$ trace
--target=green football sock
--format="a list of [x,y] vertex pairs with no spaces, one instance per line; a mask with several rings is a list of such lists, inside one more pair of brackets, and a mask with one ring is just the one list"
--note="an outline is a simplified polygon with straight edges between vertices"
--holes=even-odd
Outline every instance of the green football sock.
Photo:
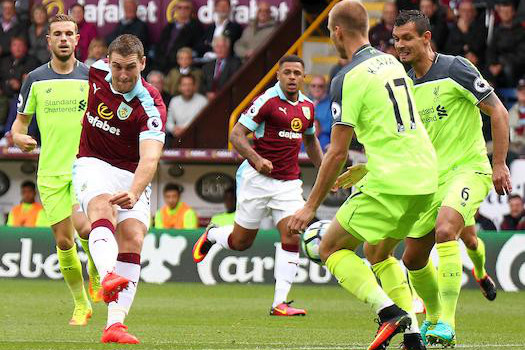
[[430,257],[427,265],[423,268],[419,270],[408,270],[409,279],[414,289],[424,302],[426,310],[426,320],[434,324],[439,320],[441,313],[441,303],[438,284],[437,272]]
[[407,281],[406,276],[403,272],[399,263],[394,257],[389,257],[389,258],[372,266],[373,271],[380,280],[382,288],[388,296],[398,306],[405,311],[410,314],[413,322],[413,327],[416,328],[418,324],[418,321],[414,312],[413,311],[413,304],[411,291]]
[[486,273],[485,268],[485,246],[483,241],[478,237],[478,246],[476,250],[467,249],[467,252],[470,258],[474,265],[474,269],[475,275],[478,280],[484,277]]
[[337,279],[340,285],[355,296],[360,300],[370,305],[376,313],[385,307],[393,305],[392,301],[378,284],[373,273],[367,265],[353,251],[344,249],[334,253],[327,259],[326,264],[329,270]]
[[459,243],[456,241],[450,241],[448,242],[436,244],[437,251],[439,256],[438,277],[438,283],[442,305],[442,311],[441,320],[448,323],[455,329],[455,315],[458,297],[460,293],[462,277],[462,263],[460,254]]
[[98,274],[98,272],[94,263],[91,255],[89,249],[89,240],[86,240],[80,237],[79,238],[80,242],[85,253],[87,254],[88,258],[88,271],[90,278],[92,278]]
[[61,250],[56,246],[61,273],[62,272],[64,279],[70,290],[76,305],[90,305],[83,285],[82,268],[80,261],[77,254],[77,248],[74,244],[73,247],[67,250]]

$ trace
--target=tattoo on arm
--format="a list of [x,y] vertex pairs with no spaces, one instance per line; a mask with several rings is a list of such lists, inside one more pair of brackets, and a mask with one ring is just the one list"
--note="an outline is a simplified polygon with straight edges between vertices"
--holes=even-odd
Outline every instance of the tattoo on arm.
[[494,92],[490,93],[486,98],[481,101],[480,101],[479,105],[478,105],[482,112],[488,115],[491,115],[494,110],[501,102]]

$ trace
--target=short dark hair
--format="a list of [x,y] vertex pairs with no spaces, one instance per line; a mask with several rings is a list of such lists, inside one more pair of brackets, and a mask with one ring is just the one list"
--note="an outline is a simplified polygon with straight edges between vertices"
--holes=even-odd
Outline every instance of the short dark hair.
[[74,3],[74,4],[70,6],[69,10],[71,11],[72,9],[76,7],[80,7],[85,14],[85,9],[84,5],[83,5],[79,3]]
[[523,201],[522,197],[520,195],[516,194],[512,194],[510,195],[509,195],[508,199],[509,203],[512,199],[520,199],[518,200]]
[[401,26],[411,22],[415,24],[417,32],[421,36],[427,31],[431,31],[430,23],[428,18],[425,14],[418,10],[402,10],[396,18],[395,22],[395,26]]
[[66,22],[73,22],[75,25],[75,30],[77,34],[78,32],[78,26],[76,22],[72,16],[65,14],[56,14],[55,16],[51,17],[51,19],[49,21],[49,25],[53,24],[51,23]]
[[36,186],[34,182],[29,180],[27,180],[23,182],[22,181],[21,188],[30,188],[34,191],[36,191]]
[[28,45],[28,39],[27,41],[26,37],[22,36],[13,36],[10,40],[10,44],[14,41],[16,40],[19,41],[23,42],[27,47]]
[[188,74],[184,74],[180,75],[178,83],[179,86],[181,83],[183,78],[188,78],[192,80],[194,84],[196,83],[196,79],[194,75],[190,73],[186,73]]
[[300,63],[303,67],[303,69],[305,65],[303,59],[296,55],[286,55],[281,58],[278,63],[280,67],[281,65],[287,62],[291,62]]
[[183,192],[183,187],[180,185],[176,183],[168,183],[164,186],[163,191],[164,195],[166,192],[173,191],[177,191],[179,194]]
[[108,56],[111,56],[112,53],[115,52],[125,57],[136,54],[140,60],[144,57],[144,47],[142,43],[139,38],[134,35],[130,34],[124,34],[119,36],[114,40],[110,43],[108,50]]

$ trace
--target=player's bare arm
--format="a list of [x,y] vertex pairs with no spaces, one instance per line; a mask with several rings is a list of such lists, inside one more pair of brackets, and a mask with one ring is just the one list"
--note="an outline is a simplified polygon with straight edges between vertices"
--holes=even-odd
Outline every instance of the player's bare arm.
[[494,92],[493,92],[479,103],[479,107],[482,112],[490,116],[493,144],[493,157],[492,161],[493,165],[493,174],[492,178],[496,192],[501,195],[510,194],[512,190],[512,185],[510,176],[510,172],[505,162],[509,145],[509,117],[508,112]]
[[309,223],[314,217],[317,209],[331,189],[348,158],[348,150],[353,134],[353,128],[345,125],[335,125],[332,129],[331,142],[327,152],[323,157],[317,178],[308,199],[303,208],[296,213],[290,220],[288,225],[291,232],[297,232],[306,229]]
[[233,145],[236,151],[242,156],[252,162],[255,166],[258,172],[265,175],[269,175],[273,169],[272,162],[260,156],[251,146],[248,140],[247,135],[252,132],[248,128],[238,122],[234,127],[230,136],[230,141]]
[[153,178],[157,168],[158,163],[162,154],[163,143],[155,140],[145,140],[140,142],[139,149],[140,158],[137,169],[136,169],[131,187],[128,192],[122,192],[115,194],[110,200],[110,204],[117,205],[124,209],[132,209],[139,198]]
[[13,136],[13,141],[17,147],[21,149],[24,152],[29,152],[33,150],[37,145],[36,140],[28,134],[28,128],[32,119],[32,115],[26,115],[18,113],[15,121],[12,126],[11,132]]
[[308,135],[310,134],[303,134],[303,140],[305,147],[306,152],[311,160],[315,167],[319,168],[321,165],[323,154],[318,138],[314,134]]

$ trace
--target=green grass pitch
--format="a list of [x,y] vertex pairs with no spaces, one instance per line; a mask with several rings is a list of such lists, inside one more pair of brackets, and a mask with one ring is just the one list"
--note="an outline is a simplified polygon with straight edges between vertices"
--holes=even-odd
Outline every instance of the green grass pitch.
[[[296,286],[292,289],[291,298],[296,300],[297,306],[308,308],[307,317],[288,318],[270,317],[268,313],[273,294],[273,285],[230,285],[206,286],[199,284],[172,283],[163,285],[140,284],[135,303],[127,320],[130,332],[138,337],[142,343],[138,345],[111,345],[99,343],[106,316],[106,307],[102,304],[95,305],[93,317],[87,327],[72,327],[67,324],[72,310],[72,304],[64,281],[22,280],[0,279],[0,349],[18,350],[53,349],[138,349],[296,349],[305,350],[340,349],[357,350],[366,349],[378,326],[373,322],[374,315],[368,308],[337,286]],[[478,290],[464,290],[459,303],[457,325],[458,349],[525,349],[525,340],[523,336],[525,317],[525,292],[515,293],[500,293],[494,303],[486,301]],[[400,339],[398,335],[388,349],[397,349]]]

